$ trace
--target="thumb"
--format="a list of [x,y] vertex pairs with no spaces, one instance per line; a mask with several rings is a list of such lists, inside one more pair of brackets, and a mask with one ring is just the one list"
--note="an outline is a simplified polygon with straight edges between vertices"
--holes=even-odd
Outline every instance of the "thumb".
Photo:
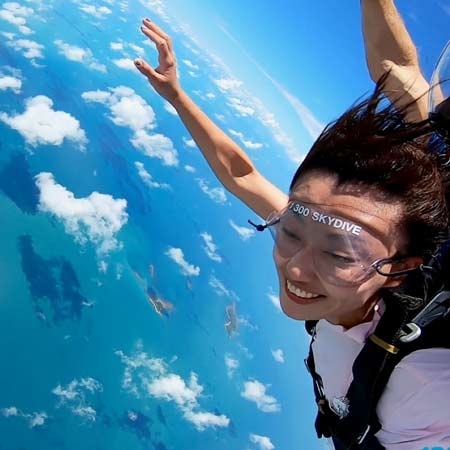
[[159,81],[160,76],[148,63],[143,60],[139,58],[138,58],[134,60],[135,67],[136,66],[139,71],[150,79],[157,80]]

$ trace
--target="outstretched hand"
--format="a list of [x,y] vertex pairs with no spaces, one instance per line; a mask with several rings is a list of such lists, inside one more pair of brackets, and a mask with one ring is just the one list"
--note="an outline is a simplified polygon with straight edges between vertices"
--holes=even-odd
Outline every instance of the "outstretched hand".
[[176,62],[175,56],[173,50],[171,38],[161,29],[155,24],[148,19],[144,19],[142,23],[141,30],[149,39],[155,43],[158,53],[158,60],[159,64],[156,69],[152,68],[147,62],[139,58],[135,60],[135,64],[139,71],[147,77],[149,82],[156,91],[169,102],[177,98],[181,90],[177,77]]

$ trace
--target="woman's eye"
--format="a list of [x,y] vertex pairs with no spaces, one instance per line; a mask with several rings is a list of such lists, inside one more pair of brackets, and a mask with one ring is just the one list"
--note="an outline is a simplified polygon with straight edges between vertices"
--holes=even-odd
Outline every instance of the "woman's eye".
[[300,240],[298,236],[297,236],[292,232],[285,227],[282,227],[282,231],[285,236],[290,239],[296,240]]
[[350,264],[354,263],[355,261],[353,258],[346,256],[338,254],[331,252],[325,252],[327,255],[331,257],[337,261],[341,263],[345,263]]

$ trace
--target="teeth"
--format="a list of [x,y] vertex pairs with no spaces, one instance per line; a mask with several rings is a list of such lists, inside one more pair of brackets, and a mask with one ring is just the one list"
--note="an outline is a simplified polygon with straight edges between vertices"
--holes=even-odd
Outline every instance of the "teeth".
[[302,290],[295,286],[288,280],[287,281],[287,287],[290,292],[295,294],[296,296],[309,299],[312,298],[316,298],[321,296],[317,294],[313,294]]

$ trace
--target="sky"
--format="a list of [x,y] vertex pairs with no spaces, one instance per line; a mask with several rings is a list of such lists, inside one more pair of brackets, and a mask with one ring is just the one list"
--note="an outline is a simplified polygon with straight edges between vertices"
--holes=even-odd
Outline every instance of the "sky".
[[[254,268],[254,262],[267,261],[268,236],[264,247],[245,222],[250,213],[218,185],[171,108],[153,93],[131,62],[144,46],[138,22],[132,23],[134,10],[146,13],[172,35],[179,59],[181,84],[249,153],[263,173],[285,190],[296,166],[324,125],[336,117],[357,98],[372,88],[365,64],[358,1],[272,1],[128,0],[103,0],[95,6],[73,1],[86,15],[83,23],[73,23],[55,40],[49,38],[52,34],[38,16],[9,2],[2,5],[0,13],[5,46],[28,59],[33,68],[18,74],[10,68],[0,76],[0,89],[19,93],[23,89],[23,96],[10,101],[24,114],[0,108],[2,124],[20,132],[30,147],[76,144],[82,152],[47,153],[38,149],[34,169],[41,171],[36,179],[41,196],[40,211],[60,219],[67,233],[98,245],[98,258],[121,247],[116,237],[121,229],[128,230],[130,240],[138,239],[138,198],[133,198],[132,177],[122,170],[125,179],[98,182],[97,173],[80,181],[79,171],[70,170],[69,160],[91,171],[97,164],[96,145],[103,142],[97,119],[110,132],[112,140],[121,136],[129,159],[137,159],[133,150],[142,152],[132,168],[159,200],[158,211],[161,215],[173,213],[170,201],[188,204],[190,213],[201,223],[202,244],[209,259],[218,264],[223,260],[216,246],[233,255],[232,262],[238,266]],[[436,60],[447,39],[450,5],[442,0],[405,0],[396,2],[418,47],[425,76],[429,78]],[[216,268],[208,284],[231,298],[243,284],[263,292],[275,276],[272,265],[266,266],[230,275]],[[176,227],[167,231],[167,239],[175,243],[162,252],[163,258],[179,264],[183,276],[199,277],[200,269],[196,237],[187,243],[178,238]],[[247,302],[253,322],[263,324],[280,324],[268,314],[253,291]],[[286,351],[286,360],[301,363],[298,353],[300,327],[291,321],[282,331],[297,330]],[[14,27],[26,27],[27,23],[37,29],[33,45],[10,35]],[[103,222],[98,223],[96,188],[108,193],[116,187],[115,197],[103,196],[101,204],[108,204]],[[107,4],[119,9],[126,3],[129,21],[117,14],[107,27]],[[48,78],[31,76],[46,67],[53,78],[54,100],[39,94],[48,92]],[[68,3],[56,0],[55,12],[70,14]],[[206,208],[195,196],[197,187],[210,200]],[[274,283],[265,301],[277,305]],[[21,3],[35,8],[46,7],[41,0]],[[145,46],[146,57],[155,64],[156,53]],[[70,220],[75,209],[82,225],[77,228]],[[113,152],[105,154],[120,167],[123,162]],[[234,210],[229,220],[223,220],[231,203]],[[260,359],[261,371],[271,367]],[[122,196],[128,197],[127,216]],[[278,351],[272,357],[279,362],[282,356]],[[77,115],[79,104],[86,114]],[[100,261],[99,272],[108,270]],[[33,100],[26,103],[21,99],[32,96]],[[95,389],[87,378],[83,383]],[[293,414],[288,417],[293,423],[297,416]],[[191,388],[195,391],[196,381],[191,381]],[[170,279],[170,290],[177,283]],[[119,127],[129,133],[120,135]],[[235,363],[229,358],[230,371]],[[71,390],[61,385],[59,391]],[[293,378],[300,372],[292,370]],[[76,122],[71,112],[81,120]]]
[[[165,4],[168,11],[180,21],[188,26],[203,48],[220,57],[235,77],[273,112],[283,128],[294,141],[297,148],[303,153],[312,143],[318,128],[335,118],[360,96],[368,92],[373,86],[366,67],[361,27],[360,6],[358,1],[323,0],[318,2],[300,0],[262,1],[251,0],[242,2],[220,0],[207,2],[196,0],[166,0]],[[449,38],[450,2],[443,0],[398,0],[396,4],[417,47],[425,77],[429,79],[439,54]],[[303,126],[299,126],[299,118],[308,124],[306,133]]]

